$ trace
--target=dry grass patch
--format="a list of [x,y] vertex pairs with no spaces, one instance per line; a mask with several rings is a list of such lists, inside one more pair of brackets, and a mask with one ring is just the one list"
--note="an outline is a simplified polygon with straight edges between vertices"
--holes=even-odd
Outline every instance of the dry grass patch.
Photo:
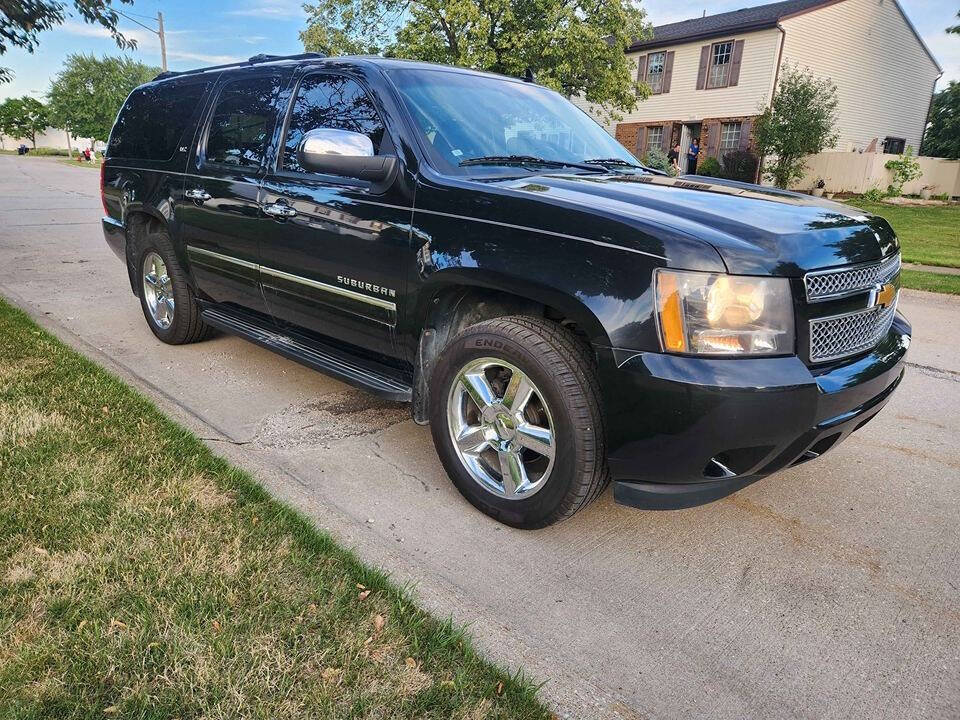
[[305,519],[271,499],[251,478],[210,453],[201,441],[164,418],[149,402],[85,359],[43,334],[22,314],[0,303],[0,534],[0,718],[169,718],[549,718],[529,681],[494,667],[478,656],[460,629],[421,612],[406,594],[318,531]]

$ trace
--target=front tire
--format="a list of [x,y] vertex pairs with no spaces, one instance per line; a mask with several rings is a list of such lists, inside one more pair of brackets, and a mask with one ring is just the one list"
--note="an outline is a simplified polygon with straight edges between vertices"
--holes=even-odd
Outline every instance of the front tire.
[[201,318],[199,307],[173,250],[169,237],[163,232],[149,234],[141,241],[137,258],[138,275],[140,284],[138,293],[145,318],[154,335],[163,342],[175,345],[191,343],[206,339],[212,330]]
[[477,323],[460,333],[439,355],[430,383],[430,419],[434,445],[449,476],[464,497],[483,512],[508,525],[529,529],[544,527],[573,515],[598,496],[610,480],[605,459],[604,429],[597,381],[590,352],[569,330],[539,317],[511,316]]

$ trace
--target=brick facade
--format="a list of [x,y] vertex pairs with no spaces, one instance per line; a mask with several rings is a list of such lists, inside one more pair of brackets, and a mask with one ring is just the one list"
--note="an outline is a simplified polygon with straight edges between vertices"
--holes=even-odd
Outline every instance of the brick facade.
[[[616,126],[615,137],[627,149],[638,158],[642,158],[649,148],[646,145],[647,127],[663,127],[663,132],[660,147],[665,153],[680,141],[683,124],[698,124],[676,120],[667,122],[650,122],[620,123]],[[741,123],[740,149],[752,149],[753,145],[752,126],[756,116],[727,117],[709,118],[700,121],[700,143],[701,151],[699,159],[709,156],[719,159],[719,149],[721,126],[725,123]],[[681,157],[685,158],[687,148],[681,148]]]

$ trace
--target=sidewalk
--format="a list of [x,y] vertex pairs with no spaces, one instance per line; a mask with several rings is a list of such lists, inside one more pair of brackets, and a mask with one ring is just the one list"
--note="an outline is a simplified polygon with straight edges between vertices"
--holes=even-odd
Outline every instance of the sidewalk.
[[960,276],[960,268],[941,266],[928,265],[915,263],[908,263],[904,262],[901,267],[908,269],[934,273],[944,275],[953,275]]

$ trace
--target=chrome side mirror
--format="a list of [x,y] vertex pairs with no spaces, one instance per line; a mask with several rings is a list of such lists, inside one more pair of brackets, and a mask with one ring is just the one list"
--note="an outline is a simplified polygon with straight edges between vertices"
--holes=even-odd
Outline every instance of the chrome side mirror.
[[312,130],[305,133],[299,144],[297,152],[299,164],[306,170],[322,174],[335,175],[376,182],[387,180],[396,165],[396,157],[375,155],[373,144],[369,137],[360,133],[340,129],[322,128]]

